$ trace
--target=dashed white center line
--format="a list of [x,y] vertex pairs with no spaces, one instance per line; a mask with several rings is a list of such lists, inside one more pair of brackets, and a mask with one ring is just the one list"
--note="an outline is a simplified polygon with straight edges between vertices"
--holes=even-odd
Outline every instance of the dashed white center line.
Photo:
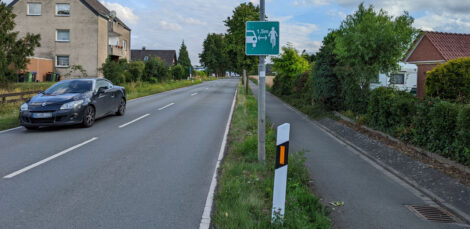
[[34,168],[52,160],[63,155],[72,151],[85,145],[94,141],[98,139],[98,137],[95,137],[91,139],[79,144],[69,148],[54,155],[40,161],[30,165],[22,169],[12,173],[8,175],[3,177],[5,179],[10,179],[21,174],[30,170]]
[[176,103],[171,103],[167,105],[158,109],[160,111],[165,109],[175,104]]
[[199,93],[195,93],[191,94],[191,96],[194,96],[198,94]]
[[121,128],[125,127],[127,126],[144,118],[150,115],[151,114],[146,114],[129,122],[118,127]]
[[205,88],[207,90],[210,88]]

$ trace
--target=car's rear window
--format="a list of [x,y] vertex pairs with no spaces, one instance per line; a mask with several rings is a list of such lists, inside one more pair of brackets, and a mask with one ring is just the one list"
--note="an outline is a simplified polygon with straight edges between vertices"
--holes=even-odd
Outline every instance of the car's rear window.
[[66,81],[60,82],[54,85],[45,91],[46,96],[47,95],[58,95],[72,93],[84,93],[92,90],[92,86],[93,84],[91,80],[69,80],[71,81]]

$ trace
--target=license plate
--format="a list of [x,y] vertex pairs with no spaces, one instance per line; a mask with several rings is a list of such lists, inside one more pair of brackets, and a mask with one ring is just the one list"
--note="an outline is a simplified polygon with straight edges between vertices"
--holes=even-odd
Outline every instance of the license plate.
[[32,116],[32,118],[50,118],[52,117],[52,113],[33,113]]

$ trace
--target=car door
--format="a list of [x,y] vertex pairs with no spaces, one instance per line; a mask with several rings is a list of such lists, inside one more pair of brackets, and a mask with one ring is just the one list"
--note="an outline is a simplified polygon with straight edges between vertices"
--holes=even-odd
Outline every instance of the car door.
[[120,99],[119,92],[118,88],[115,88],[113,84],[110,81],[106,80],[105,81],[107,84],[107,93],[109,93],[109,102],[110,106],[108,109],[110,110],[107,112],[111,113],[112,112],[116,112],[119,104],[120,103]]
[[[111,99],[110,92],[109,94],[108,87],[109,87],[108,83],[104,80],[97,80],[94,92],[96,94],[95,97],[95,101],[96,115],[97,117],[101,117],[109,113],[109,111],[113,104],[109,104]],[[100,88],[104,88],[104,92],[102,93],[98,93],[98,92]]]

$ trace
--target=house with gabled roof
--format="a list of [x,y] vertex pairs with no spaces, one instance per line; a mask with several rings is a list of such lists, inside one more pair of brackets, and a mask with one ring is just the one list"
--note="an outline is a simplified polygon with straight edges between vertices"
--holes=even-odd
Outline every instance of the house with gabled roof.
[[[9,5],[17,16],[15,19],[16,24],[15,29],[22,37],[27,33],[41,34],[41,47],[35,49],[35,53],[32,59],[52,60],[53,64],[53,71],[58,73],[63,76],[69,72],[72,65],[80,65],[86,70],[88,75],[92,77],[97,77],[101,76],[99,69],[108,57],[114,60],[125,59],[130,60],[131,29],[117,17],[115,12],[109,10],[97,0],[14,0]],[[44,76],[37,76],[40,82],[44,79]],[[35,69],[27,69],[31,72]],[[72,77],[77,76],[72,73]]]
[[133,61],[138,60],[142,61],[146,61],[151,57],[157,57],[164,61],[168,66],[172,66],[177,65],[177,57],[176,50],[149,50],[144,47],[141,49],[131,50],[131,60]]
[[445,63],[450,60],[463,57],[470,57],[470,34],[445,33],[441,32],[430,32],[422,31],[415,41],[412,47],[407,54],[403,61],[412,64],[416,64],[418,68],[417,96],[421,98],[425,96],[425,83],[427,72],[430,71],[440,64]]

